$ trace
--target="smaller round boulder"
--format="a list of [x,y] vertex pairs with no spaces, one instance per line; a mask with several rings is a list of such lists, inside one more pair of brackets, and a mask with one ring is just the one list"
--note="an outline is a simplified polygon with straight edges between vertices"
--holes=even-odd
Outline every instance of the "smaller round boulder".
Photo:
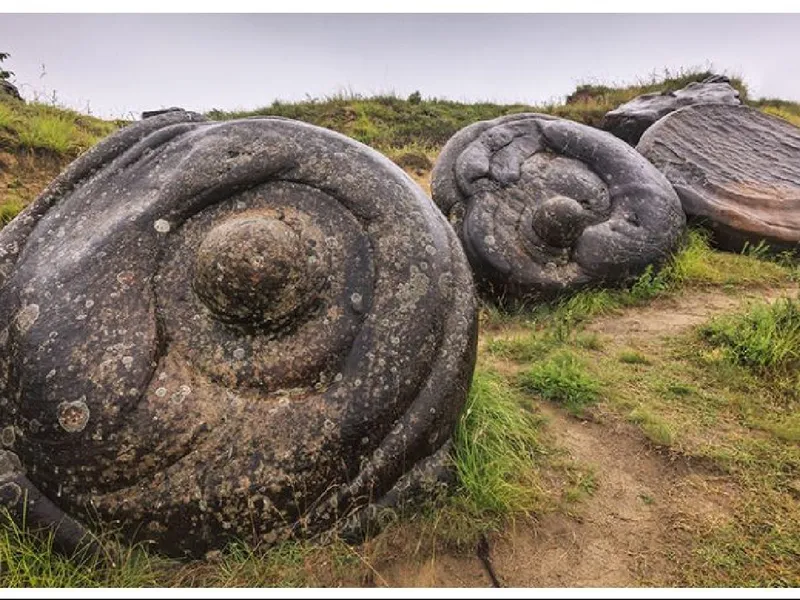
[[432,173],[432,199],[449,218],[461,240],[483,294],[501,303],[547,300],[590,286],[623,284],[638,276],[650,265],[658,266],[669,257],[677,244],[686,221],[679,200],[668,181],[633,148],[608,133],[578,123],[537,113],[511,115],[470,125],[451,138],[442,151]]

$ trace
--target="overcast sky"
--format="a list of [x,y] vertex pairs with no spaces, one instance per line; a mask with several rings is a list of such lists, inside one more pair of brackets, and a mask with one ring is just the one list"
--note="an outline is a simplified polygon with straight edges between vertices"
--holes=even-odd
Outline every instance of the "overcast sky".
[[15,72],[15,81],[26,99],[43,98],[103,117],[130,117],[144,110],[173,106],[202,111],[213,109],[250,109],[271,104],[274,99],[297,100],[348,91],[364,94],[393,92],[403,97],[418,89],[423,95],[457,100],[538,103],[562,99],[580,82],[630,83],[651,73],[688,66],[708,67],[743,76],[755,96],[775,96],[800,101],[800,15],[648,14],[518,14],[514,15],[402,14],[351,15],[277,14],[109,14],[0,14],[0,50],[13,55],[2,66]]

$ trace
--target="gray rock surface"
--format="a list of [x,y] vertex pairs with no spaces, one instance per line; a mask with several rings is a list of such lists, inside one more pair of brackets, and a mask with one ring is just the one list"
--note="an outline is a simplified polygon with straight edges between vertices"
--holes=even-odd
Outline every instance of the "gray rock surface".
[[662,119],[644,134],[637,147],[640,153],[653,163],[672,183],[688,216],[707,225],[713,230],[716,243],[722,248],[739,252],[746,242],[755,245],[763,240],[776,249],[795,249],[800,241],[800,129],[784,120],[744,106],[702,105],[681,109]]
[[[476,352],[476,306],[470,269],[460,245],[444,217],[409,177],[379,153],[337,133],[287,119],[258,118],[216,123],[190,112],[173,111],[136,122],[112,135],[69,166],[38,199],[0,232],[0,429],[9,467],[0,485],[13,484],[1,498],[19,515],[23,486],[36,492],[41,522],[119,523],[131,539],[149,539],[166,554],[200,556],[234,538],[269,544],[291,536],[311,536],[362,520],[361,511],[395,502],[443,467],[454,426],[466,399]],[[74,547],[86,530],[52,525],[64,547]]]
[[432,172],[432,192],[435,203],[447,214],[463,243],[469,260],[484,292],[498,300],[548,299],[586,286],[624,282],[641,273],[649,264],[658,264],[671,254],[686,222],[679,201],[668,181],[630,146],[606,132],[563,119],[537,114],[517,114],[474,124],[462,130],[447,142]]
[[605,115],[601,124],[602,129],[609,131],[618,137],[635,146],[644,132],[660,118],[680,108],[691,105],[710,103],[737,105],[741,104],[738,90],[731,86],[729,78],[719,75],[713,75],[700,82],[694,82],[679,90],[660,93],[643,94],[609,112]]
[[179,107],[171,107],[169,108],[152,110],[150,111],[143,111],[140,118],[145,119],[171,112],[180,112],[185,110]]

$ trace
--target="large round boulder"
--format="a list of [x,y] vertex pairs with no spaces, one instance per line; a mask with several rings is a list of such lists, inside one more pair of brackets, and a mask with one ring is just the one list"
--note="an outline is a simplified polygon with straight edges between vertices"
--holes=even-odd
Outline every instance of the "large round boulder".
[[552,116],[527,113],[476,123],[462,130],[447,142],[432,172],[432,197],[451,221],[463,243],[469,260],[484,292],[497,300],[546,300],[587,286],[619,284],[639,275],[649,265],[661,264],[674,250],[686,221],[679,201],[669,182],[633,148],[606,132]]
[[35,202],[0,232],[0,433],[0,500],[18,517],[55,530],[60,548],[77,548],[84,523],[117,524],[133,539],[149,539],[165,554],[198,556],[233,539],[268,544],[292,535],[308,536],[361,522],[366,510],[394,501],[443,472],[454,427],[466,399],[476,352],[476,306],[469,266],[458,241],[441,213],[400,169],[374,150],[329,130],[286,119],[258,118],[216,123],[190,112],[171,111],[139,121],[117,132],[69,166]]
[[784,120],[744,106],[702,105],[682,109],[663,118],[647,131],[636,148],[665,175],[677,191],[685,211],[690,218],[705,224],[713,230],[715,241],[721,248],[738,251],[747,243],[757,246],[762,240],[776,249],[795,249],[800,239],[800,129]]
[[601,128],[610,132],[632,145],[636,145],[644,132],[659,119],[672,112],[686,106],[709,103],[736,105],[741,104],[739,91],[730,85],[730,80],[726,76],[714,75],[700,82],[693,82],[678,90],[643,94],[607,113],[601,123]]

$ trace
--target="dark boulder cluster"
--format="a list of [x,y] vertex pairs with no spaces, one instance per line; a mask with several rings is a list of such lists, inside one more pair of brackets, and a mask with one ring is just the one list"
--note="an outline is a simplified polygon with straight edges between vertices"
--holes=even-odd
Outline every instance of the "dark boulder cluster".
[[78,159],[0,233],[0,504],[16,521],[52,531],[56,547],[68,553],[84,547],[101,551],[88,529],[113,523],[133,540],[148,540],[169,556],[198,556],[234,540],[271,544],[287,538],[337,532],[358,537],[376,521],[382,510],[430,493],[451,476],[450,442],[467,397],[476,356],[477,314],[473,274],[481,292],[495,301],[534,302],[556,298],[589,286],[625,284],[669,259],[679,244],[688,217],[711,226],[721,247],[733,249],[761,241],[792,250],[800,240],[800,129],[740,104],[727,81],[711,79],[667,95],[647,95],[610,112],[606,123],[616,134],[540,113],[516,114],[467,126],[448,141],[432,171],[432,202],[406,174],[378,152],[330,130],[275,116],[216,122],[178,108],[149,111]]
[[447,142],[432,172],[432,194],[435,202],[449,218],[462,241],[482,292],[494,301],[541,301],[585,287],[629,282],[649,266],[657,267],[674,253],[688,218],[709,227],[719,247],[737,251],[748,245],[768,244],[774,250],[796,250],[800,239],[800,130],[786,121],[741,105],[736,91],[725,77],[715,76],[672,93],[644,95],[608,113],[603,124],[617,135],[548,115],[522,114],[476,123],[461,130]]

